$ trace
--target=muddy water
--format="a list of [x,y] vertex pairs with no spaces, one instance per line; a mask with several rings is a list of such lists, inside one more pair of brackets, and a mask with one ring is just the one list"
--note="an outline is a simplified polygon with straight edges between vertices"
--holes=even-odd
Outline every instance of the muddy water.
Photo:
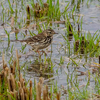
[[[51,85],[53,81],[55,83],[57,82],[59,87],[61,87],[63,85],[66,90],[69,85],[70,89],[72,86],[72,81],[74,86],[78,80],[79,86],[84,86],[86,85],[88,80],[87,73],[88,69],[92,74],[92,68],[89,66],[94,62],[98,63],[98,58],[86,58],[86,55],[80,55],[82,54],[74,55],[73,50],[73,40],[75,39],[72,39],[72,41],[69,41],[71,45],[71,52],[69,55],[69,51],[66,43],[62,36],[62,34],[64,35],[66,34],[65,29],[66,31],[66,28],[64,24],[60,24],[59,26],[56,24],[52,24],[52,28],[57,32],[60,34],[55,35],[51,46],[49,46],[48,50],[45,50],[47,54],[46,58],[51,59],[51,61],[53,65],[54,66],[53,71],[47,71],[47,69],[44,73],[46,74],[42,74],[39,68],[40,68],[40,58],[39,60],[38,54],[32,51],[30,51],[31,47],[32,46],[26,45],[26,46],[24,50],[21,49],[25,46],[25,44],[18,42],[10,42],[10,45],[8,42],[8,37],[2,25],[3,24],[4,24],[5,28],[10,35],[10,39],[13,40],[15,40],[15,31],[11,32],[11,28],[9,24],[11,21],[10,14],[5,14],[8,12],[8,8],[9,8],[8,4],[5,0],[1,0],[2,4],[3,4],[5,8],[4,11],[1,5],[0,8],[0,33],[0,60],[2,60],[2,53],[4,50],[6,57],[4,58],[8,61],[7,62],[11,64],[10,59],[12,59],[16,56],[15,49],[18,49],[19,55],[21,55],[20,62],[20,64],[23,74],[28,81],[30,79],[34,81],[34,77],[35,78],[38,80],[40,76],[44,77],[44,83],[50,85]],[[70,2],[69,6],[69,10],[70,12],[75,4],[76,4],[76,10],[74,13],[74,17],[75,15],[77,20],[78,19],[80,15],[80,19],[83,18],[82,29],[82,33],[88,33],[89,30],[91,34],[93,34],[98,30],[99,32],[100,28],[100,17],[99,19],[100,13],[100,2],[96,0],[90,0],[88,3],[88,0],[82,0],[81,2],[77,2],[78,0],[68,0]],[[35,29],[30,28],[30,29],[23,28],[25,24],[24,19],[26,19],[26,13],[25,6],[30,3],[28,1],[24,3],[24,6],[21,6],[21,2],[18,2],[18,6],[17,4],[19,14],[18,12],[17,17],[18,15],[17,21],[15,27],[17,27],[19,29],[20,26],[21,28],[21,30],[19,31],[17,36],[20,40],[25,38],[30,37],[30,35],[29,30],[34,33],[37,34],[38,34],[38,32],[35,27]],[[65,0],[60,0],[61,8],[59,9],[63,10],[64,6],[66,6],[68,2],[63,1]],[[90,85],[89,89],[91,90],[94,85],[95,87],[95,83],[92,77],[90,80]],[[44,69],[44,67],[52,66],[48,63],[44,65],[41,65]],[[63,64],[59,64],[60,62],[61,56],[64,61],[64,63]],[[41,58],[42,59],[44,63],[45,56],[43,54]],[[12,8],[16,9],[16,5],[14,3],[13,5],[14,7]],[[77,24],[74,26],[76,30],[77,32]],[[61,20],[67,20],[62,17],[61,16]],[[72,58],[77,64],[77,65],[71,60]],[[83,75],[82,76],[82,72],[84,72],[87,74]],[[3,22],[3,13],[5,17]],[[27,31],[27,36],[25,33],[26,29]],[[32,24],[36,21],[32,21],[31,24]],[[72,21],[71,23],[73,24],[74,22]],[[43,28],[41,24],[42,30]],[[34,71],[34,67],[36,68]],[[13,17],[15,14],[14,12]],[[35,62],[38,61],[38,63]]]

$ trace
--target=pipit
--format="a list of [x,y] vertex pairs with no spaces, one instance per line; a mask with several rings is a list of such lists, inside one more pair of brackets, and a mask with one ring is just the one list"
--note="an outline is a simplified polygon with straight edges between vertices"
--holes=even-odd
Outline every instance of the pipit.
[[58,34],[52,29],[47,29],[45,30],[41,33],[32,37],[30,37],[24,40],[18,40],[21,42],[25,42],[30,45],[31,45],[33,50],[36,51],[41,50],[39,49],[44,49],[50,45],[52,43],[53,37],[54,34]]

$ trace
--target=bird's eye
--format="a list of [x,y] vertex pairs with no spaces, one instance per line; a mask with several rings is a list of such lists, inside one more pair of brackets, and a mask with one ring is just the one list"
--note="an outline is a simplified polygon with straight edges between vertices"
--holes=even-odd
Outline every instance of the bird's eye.
[[51,35],[51,31],[47,31],[50,33]]

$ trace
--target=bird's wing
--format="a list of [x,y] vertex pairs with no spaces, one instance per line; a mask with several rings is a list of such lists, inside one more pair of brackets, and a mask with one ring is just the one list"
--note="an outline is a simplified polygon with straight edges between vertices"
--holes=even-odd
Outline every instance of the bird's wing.
[[43,34],[38,34],[38,35],[31,37],[30,37],[23,41],[26,41],[27,43],[30,42],[39,42],[45,39],[45,35],[44,37]]

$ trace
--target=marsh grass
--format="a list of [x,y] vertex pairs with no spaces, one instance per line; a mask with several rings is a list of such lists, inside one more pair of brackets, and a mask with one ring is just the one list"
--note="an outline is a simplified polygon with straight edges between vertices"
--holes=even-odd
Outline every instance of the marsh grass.
[[7,33],[8,38],[8,42],[10,42],[10,32],[9,34],[5,28],[4,28],[6,35]]
[[[44,53],[44,57],[42,58],[42,56],[40,55],[39,58],[37,58],[35,61],[36,61],[31,64],[31,67],[32,67],[33,71],[37,71],[37,72],[40,72],[40,74],[45,75],[47,76],[48,75],[48,78],[51,72],[53,75],[54,72],[53,69],[55,66],[53,63],[50,57],[46,57],[45,53]],[[46,74],[48,74],[46,75]],[[51,76],[52,76],[52,75]]]
[[12,15],[14,13],[13,8],[12,8],[10,0],[8,0],[9,6],[11,13]]
[[29,2],[33,8],[34,11],[33,12],[35,11],[34,15],[38,18],[42,19],[40,18],[44,19],[44,18],[48,19],[49,17],[49,21],[51,19],[60,19],[60,15],[61,16],[59,5],[60,7],[59,0],[55,1],[57,0],[54,1],[50,0],[46,0],[48,1],[44,3],[44,1],[42,0],[39,1],[38,0],[36,4],[35,5],[33,1],[31,2]]
[[[4,3],[1,2],[2,12],[1,19],[3,23],[5,23],[11,27],[9,23],[11,17],[14,16],[14,27],[17,26],[19,30],[26,29],[28,29],[28,32],[30,36],[32,36],[37,35],[29,29],[30,27],[31,22],[35,22],[36,20],[36,30],[40,33],[44,30],[42,29],[46,29],[49,27],[53,27],[53,24],[49,21],[53,20],[51,21],[61,20],[61,18],[65,20],[65,28],[66,35],[62,34],[62,37],[65,41],[65,46],[67,46],[67,48],[68,52],[64,55],[65,57],[67,53],[68,58],[70,59],[67,64],[65,69],[64,70],[68,70],[68,72],[66,71],[65,76],[66,74],[66,80],[67,84],[65,84],[67,93],[66,95],[64,94],[66,97],[66,100],[79,100],[88,99],[96,97],[100,98],[100,88],[99,90],[100,85],[99,72],[98,72],[96,67],[92,69],[97,71],[95,72],[97,73],[93,74],[91,73],[90,66],[86,67],[88,66],[85,64],[90,64],[89,58],[94,57],[98,57],[100,54],[99,42],[100,38],[99,33],[96,31],[92,36],[90,32],[82,32],[83,18],[80,19],[80,17],[74,16],[75,11],[78,11],[80,6],[80,1],[76,2],[78,3],[72,7],[69,1],[65,7],[64,7],[63,11],[59,11],[61,6],[59,0],[47,0],[48,8],[48,10],[45,15],[44,11],[42,16],[41,12],[39,18],[36,18],[33,16],[34,14],[35,5],[34,0],[27,1],[27,3],[24,2],[26,1],[21,0],[21,8],[19,8],[18,3],[13,1],[15,4],[15,9],[13,9],[13,3],[9,0],[8,0],[8,4],[9,6],[8,10],[4,7]],[[36,65],[37,71],[37,73],[42,73],[39,75],[45,77],[45,73],[48,74],[47,73],[51,74],[56,73],[59,75],[59,67],[54,73],[54,69],[56,65],[52,60],[52,56],[47,57],[44,53],[43,57],[39,57],[33,65],[35,66],[36,64],[40,66],[38,68]],[[53,83],[52,81],[52,85],[49,87],[49,91],[50,97],[51,99],[58,98],[59,98],[59,95],[57,97],[55,93],[59,94],[61,94],[56,92],[62,88],[60,87],[59,89],[58,84],[60,83]],[[5,88],[5,83],[3,79],[3,83],[0,90],[4,93],[0,96],[1,100],[4,96],[6,100],[7,100],[7,92],[11,97],[13,99],[15,98],[7,91],[8,87],[7,85]],[[33,98],[36,99],[36,92],[37,94],[36,86],[37,88],[36,80],[34,80],[34,84],[32,89]],[[13,56],[14,46],[12,45],[10,53],[12,54],[9,58],[8,64],[11,65],[13,62]],[[66,61],[67,60],[62,57],[64,56],[61,56],[59,62],[59,66],[63,66]],[[44,1],[42,0],[38,0],[39,5],[43,10],[44,8]],[[20,50],[18,51],[24,54],[26,53],[25,51],[26,45],[24,46],[22,45]],[[74,53],[75,43],[77,41],[79,41],[79,45],[78,50]],[[10,40],[10,34],[5,27],[4,30],[7,36],[8,40],[8,43]],[[26,61],[23,65],[22,63],[20,70],[22,71],[23,69],[29,62]],[[18,79],[19,74],[19,68],[16,68],[16,79]],[[93,79],[94,83],[92,90],[90,89],[91,79]],[[75,28],[77,23],[79,24],[80,28],[76,31]],[[77,61],[78,58],[78,60],[82,59],[84,61],[83,58],[87,60],[87,62],[82,62]],[[85,79],[80,82],[79,77],[81,78],[82,75]],[[26,9],[28,3],[30,8],[26,12]],[[14,36],[17,40],[18,38],[18,34],[20,34],[20,32]],[[72,38],[69,42],[69,36],[71,32]],[[85,53],[81,55],[80,51],[81,51],[82,48],[84,52]],[[40,24],[39,22],[41,22],[45,20],[47,22],[45,23]],[[78,71],[81,70],[77,68],[81,68],[82,70],[86,70],[86,72]],[[48,79],[49,78],[54,76],[53,75],[47,75]],[[82,84],[80,87],[80,83],[82,83],[84,82],[87,84]],[[88,0],[86,5],[89,5],[89,0]],[[73,39],[73,44],[71,47],[71,42]],[[25,38],[27,34],[23,33]],[[73,53],[76,58],[72,57]],[[74,4],[74,0],[70,2]],[[72,21],[74,22],[70,22],[70,19],[74,20]],[[45,94],[47,87],[46,85],[46,89],[44,91]],[[5,49],[3,50],[7,52],[8,52],[8,50],[6,51]],[[71,7],[71,10],[68,9]],[[84,42],[84,45],[81,43]],[[61,25],[57,25],[58,27]],[[64,50],[66,51],[66,47]],[[28,70],[29,66],[27,66]],[[35,59],[34,55],[33,58]],[[29,13],[28,11],[30,9]],[[22,27],[26,26],[25,27],[25,28]],[[30,63],[32,63],[31,60]],[[42,69],[42,71],[39,70]],[[34,72],[35,71],[31,70],[32,71]],[[46,68],[44,67],[47,66]],[[40,82],[38,85],[39,86]],[[18,84],[17,87],[18,89]]]
[[[75,52],[75,49],[76,48],[78,47],[75,47],[76,46],[76,42],[79,41],[79,46],[77,51],[76,52],[77,53],[81,51],[82,49],[83,51],[83,53],[88,54],[91,56],[89,57],[96,55],[94,54],[98,55],[97,54],[99,51],[98,52],[99,48],[99,41],[98,41],[100,37],[98,31],[96,31],[92,36],[90,32],[86,33],[84,33],[83,37],[82,34],[79,33],[80,29],[78,27],[78,31],[75,31],[72,26],[68,18],[67,19],[67,23],[65,24],[66,26],[66,31],[65,29],[66,34],[64,35],[62,35],[64,39],[66,42],[68,49],[69,55],[72,54],[71,49],[72,47],[70,47],[70,40],[69,39],[71,35],[73,39],[74,38],[73,46],[74,44],[73,48],[74,47],[73,49],[74,49]],[[82,25],[81,26],[82,28]]]
[[60,4],[59,5],[59,0],[55,1],[56,3],[54,5],[52,0],[47,0],[48,6],[49,4],[49,9],[48,13],[49,17],[57,19],[59,19],[61,15],[59,6]]

